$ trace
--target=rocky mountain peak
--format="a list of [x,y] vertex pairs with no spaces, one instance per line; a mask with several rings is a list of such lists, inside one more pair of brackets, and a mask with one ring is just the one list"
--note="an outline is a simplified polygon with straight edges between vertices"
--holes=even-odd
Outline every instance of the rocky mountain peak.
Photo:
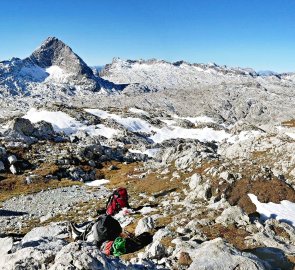
[[53,66],[57,66],[68,72],[73,73],[79,75],[86,75],[89,77],[93,76],[93,72],[87,65],[78,55],[73,52],[71,48],[62,41],[55,37],[48,37],[42,44],[40,47],[35,50],[29,58],[37,65],[43,68],[47,68]]

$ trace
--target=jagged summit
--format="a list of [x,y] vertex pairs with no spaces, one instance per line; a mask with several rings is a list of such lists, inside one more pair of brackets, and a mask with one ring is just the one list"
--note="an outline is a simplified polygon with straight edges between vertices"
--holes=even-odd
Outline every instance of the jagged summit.
[[49,96],[64,95],[69,96],[79,94],[88,94],[89,92],[97,92],[103,89],[106,91],[121,91],[126,85],[116,85],[95,75],[92,70],[78,55],[74,53],[72,49],[62,41],[55,37],[48,37],[30,56],[24,59],[14,58],[9,61],[0,61],[0,96],[6,96],[25,95],[29,96],[34,95],[43,97],[49,95]]
[[43,68],[47,68],[53,66],[57,66],[68,72],[73,73],[79,75],[85,75],[89,77],[93,76],[93,72],[87,65],[78,55],[73,52],[71,48],[62,41],[55,37],[48,37],[42,44],[40,47],[35,50],[29,58],[37,65]]

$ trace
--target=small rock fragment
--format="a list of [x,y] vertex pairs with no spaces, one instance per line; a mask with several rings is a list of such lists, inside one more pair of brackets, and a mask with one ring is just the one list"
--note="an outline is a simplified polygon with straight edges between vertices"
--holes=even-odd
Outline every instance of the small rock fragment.
[[180,252],[178,259],[178,263],[181,265],[185,266],[189,266],[192,262],[192,260],[190,256],[187,252]]
[[155,228],[155,223],[153,219],[154,218],[149,217],[145,217],[141,219],[140,219],[137,226],[135,230],[135,235],[139,235],[145,232],[149,232],[153,229]]
[[11,173],[13,174],[17,174],[18,173],[17,168],[13,165],[12,164],[9,168]]
[[11,164],[15,164],[17,161],[17,159],[15,155],[10,155],[8,158],[9,163]]
[[3,171],[5,171],[5,167],[3,162],[1,160],[0,163],[0,172]]

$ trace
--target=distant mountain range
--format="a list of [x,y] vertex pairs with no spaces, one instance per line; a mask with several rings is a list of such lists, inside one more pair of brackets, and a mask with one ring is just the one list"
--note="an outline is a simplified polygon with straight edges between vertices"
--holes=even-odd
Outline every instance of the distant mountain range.
[[55,37],[49,37],[28,57],[24,59],[14,58],[8,61],[4,61],[0,62],[0,95],[4,96],[23,95],[28,96],[57,95],[61,94],[66,95],[83,95],[97,92],[101,93],[105,92],[109,93],[118,92],[136,92],[159,91],[165,89],[190,89],[198,87],[202,85],[206,86],[210,85],[229,84],[281,84],[294,84],[294,74],[279,74],[269,71],[256,72],[252,69],[236,68],[230,68],[226,66],[219,66],[215,64],[192,64],[182,61],[171,63],[165,61],[153,59],[149,60],[123,60],[119,58],[114,58],[113,62],[103,67],[99,66],[90,68],[78,55],[73,52],[71,48]]

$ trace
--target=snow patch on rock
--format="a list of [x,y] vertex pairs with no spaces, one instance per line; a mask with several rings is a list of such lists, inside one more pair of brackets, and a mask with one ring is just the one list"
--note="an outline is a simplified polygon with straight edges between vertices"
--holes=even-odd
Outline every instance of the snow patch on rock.
[[251,200],[255,205],[257,209],[257,212],[259,212],[264,220],[269,219],[267,218],[272,218],[288,223],[292,225],[295,224],[295,203],[285,200],[281,201],[280,204],[278,204],[271,202],[267,203],[263,203],[259,202],[258,197],[253,194],[248,194]]

